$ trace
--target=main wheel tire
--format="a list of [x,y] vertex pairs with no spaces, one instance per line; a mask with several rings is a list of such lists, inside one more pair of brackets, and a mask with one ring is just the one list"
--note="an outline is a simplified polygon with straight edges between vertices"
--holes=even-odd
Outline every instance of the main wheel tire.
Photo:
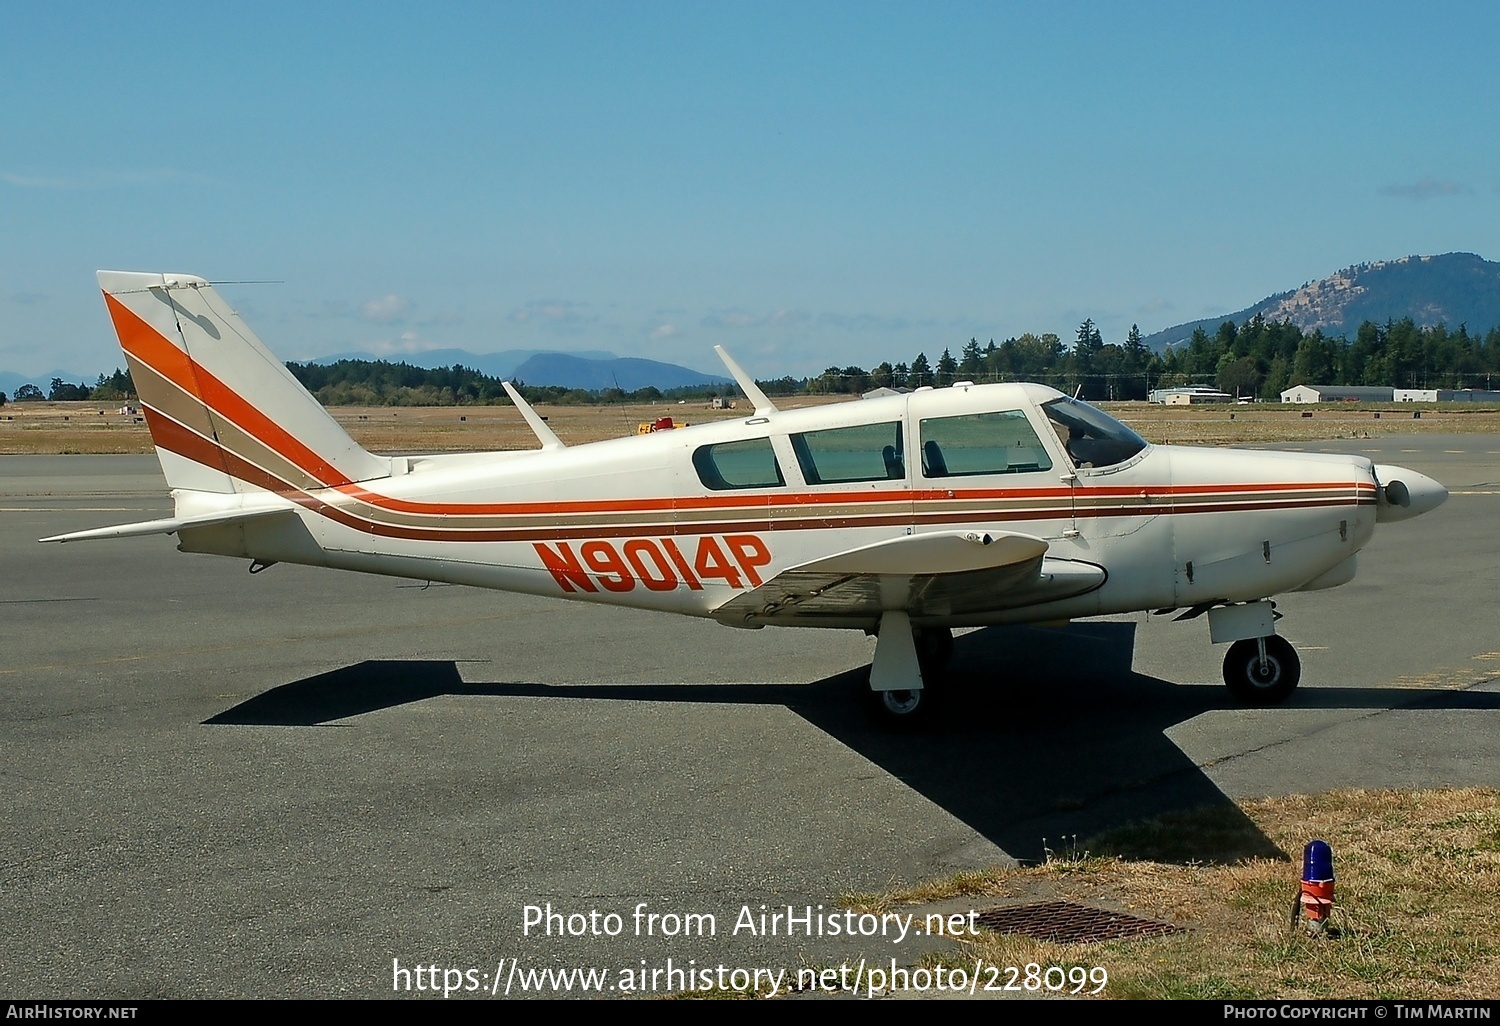
[[944,627],[918,629],[915,633],[914,641],[925,680],[932,680],[945,671],[954,651],[954,639],[951,629]]
[[1226,655],[1223,668],[1225,682],[1231,693],[1241,704],[1252,706],[1270,706],[1282,703],[1293,693],[1300,680],[1300,660],[1291,644],[1279,636],[1265,637],[1265,666],[1261,664],[1258,639],[1247,639],[1233,643]]
[[939,699],[933,687],[927,686],[918,690],[867,691],[867,706],[873,718],[882,726],[900,730],[915,730],[930,722]]

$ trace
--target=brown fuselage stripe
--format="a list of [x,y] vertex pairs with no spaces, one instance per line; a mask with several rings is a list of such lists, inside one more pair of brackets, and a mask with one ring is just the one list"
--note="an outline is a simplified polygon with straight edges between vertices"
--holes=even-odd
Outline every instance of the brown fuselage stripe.
[[210,467],[221,460],[227,473],[260,488],[279,494],[306,508],[351,529],[376,536],[422,541],[518,542],[578,538],[608,538],[760,532],[955,523],[1026,521],[1129,516],[1150,516],[1222,511],[1285,509],[1374,504],[1374,497],[1353,499],[1336,497],[1289,500],[1268,496],[1258,501],[1218,502],[1202,504],[1159,504],[1074,511],[1066,506],[1005,511],[961,511],[851,517],[751,518],[736,520],[690,523],[674,521],[625,525],[600,525],[536,526],[478,529],[458,527],[418,528],[379,522],[304,491],[230,452],[148,406],[146,414],[155,442],[163,448]]
[[[1322,505],[1373,504],[1377,488],[1368,482],[1313,482],[1294,485],[1232,484],[1210,486],[1094,487],[1076,492],[1066,487],[1022,489],[922,489],[832,493],[772,494],[515,503],[432,503],[391,498],[354,483],[262,414],[122,304],[105,295],[128,361],[139,362],[159,413],[220,437],[206,448],[177,439],[198,454],[188,457],[228,474],[231,458],[241,480],[293,497],[306,506],[339,511],[363,530],[398,531],[406,516],[443,518],[443,530],[406,532],[415,536],[487,538],[494,531],[453,523],[453,518],[583,515],[609,516],[593,526],[598,536],[625,536],[643,530],[617,521],[649,512],[672,512],[675,533],[706,533],[725,527],[718,519],[690,525],[683,517],[708,517],[731,510],[764,512],[766,517],[736,521],[743,529],[804,529],[815,527],[898,524],[912,520],[927,523],[1103,516],[1132,516]],[[1007,510],[983,508],[945,513],[917,513],[918,505],[992,500],[1011,505],[1051,498],[1069,500],[1068,507]],[[396,523],[371,522],[308,494],[321,489],[334,489]],[[1347,491],[1352,488],[1358,497],[1312,500],[1291,498],[1305,492]],[[823,517],[788,517],[789,509],[804,505],[822,506]],[[884,516],[863,512],[876,504],[914,510]],[[1228,502],[1230,495],[1259,492],[1265,497],[1255,502]],[[1102,507],[1098,503],[1132,499],[1149,504]],[[829,515],[836,506],[856,506],[841,515]],[[660,534],[663,524],[644,528]],[[234,454],[248,449],[249,460]],[[147,418],[160,427],[163,417]],[[1191,496],[1197,504],[1180,503]]]

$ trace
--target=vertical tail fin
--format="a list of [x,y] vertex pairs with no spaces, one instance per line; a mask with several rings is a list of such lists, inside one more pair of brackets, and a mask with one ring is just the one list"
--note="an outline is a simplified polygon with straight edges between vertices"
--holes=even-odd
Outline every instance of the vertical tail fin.
[[231,494],[261,488],[274,491],[318,489],[389,476],[391,461],[360,448],[203,279],[187,275],[99,271],[99,281],[170,488]]

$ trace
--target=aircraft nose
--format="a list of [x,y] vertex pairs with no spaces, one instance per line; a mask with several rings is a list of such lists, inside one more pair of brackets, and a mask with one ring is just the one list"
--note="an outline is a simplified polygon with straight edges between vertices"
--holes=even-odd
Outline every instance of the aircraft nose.
[[1413,518],[1438,507],[1447,499],[1449,493],[1444,486],[1428,476],[1406,468],[1392,465],[1375,465],[1374,470],[1379,489],[1376,522],[1393,522]]

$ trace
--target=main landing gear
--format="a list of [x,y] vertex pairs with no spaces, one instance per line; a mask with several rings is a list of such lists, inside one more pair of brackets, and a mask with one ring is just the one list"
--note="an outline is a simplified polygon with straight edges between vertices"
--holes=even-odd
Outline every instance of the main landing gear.
[[871,668],[869,700],[871,714],[884,725],[901,729],[914,729],[930,719],[939,701],[941,676],[951,657],[954,643],[952,633],[948,628],[914,628],[905,612],[893,611],[883,614],[879,627],[876,654]]

